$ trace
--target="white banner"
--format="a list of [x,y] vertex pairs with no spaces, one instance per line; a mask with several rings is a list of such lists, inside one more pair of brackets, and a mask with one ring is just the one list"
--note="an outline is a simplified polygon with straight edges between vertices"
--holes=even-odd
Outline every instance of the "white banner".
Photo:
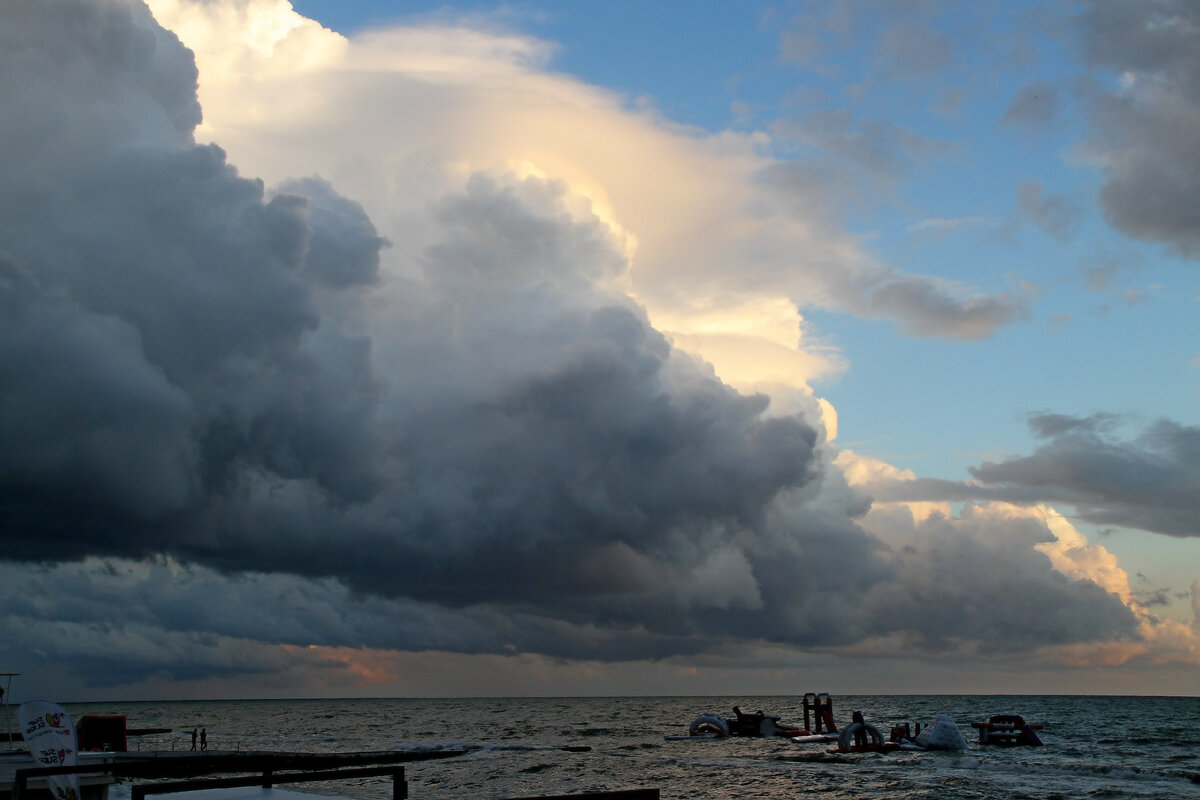
[[[73,766],[77,764],[77,736],[75,726],[68,713],[59,705],[44,701],[29,701],[21,704],[18,710],[18,718],[22,734],[35,761],[41,766]],[[47,782],[55,800],[79,800],[79,779],[77,774],[47,776]]]

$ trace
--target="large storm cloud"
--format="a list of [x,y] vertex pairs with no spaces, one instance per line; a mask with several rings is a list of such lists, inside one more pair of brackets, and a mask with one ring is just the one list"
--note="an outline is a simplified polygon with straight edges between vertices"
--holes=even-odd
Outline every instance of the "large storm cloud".
[[[3,492],[5,550],[13,559],[52,560],[92,554],[131,557],[164,552],[233,570],[272,568],[309,576],[337,576],[358,589],[461,606],[483,601],[537,607],[574,597],[563,613],[633,615],[638,591],[687,591],[689,572],[706,569],[714,557],[750,569],[735,539],[762,526],[765,506],[781,491],[812,480],[817,432],[799,417],[766,417],[767,398],[739,395],[653,330],[637,305],[598,286],[627,266],[619,246],[596,217],[572,218],[557,184],[478,176],[431,215],[442,241],[428,249],[417,282],[394,281],[375,295],[372,314],[363,309],[362,289],[376,281],[381,239],[357,207],[317,180],[292,182],[268,198],[260,182],[240,177],[216,146],[193,143],[195,71],[182,47],[137,4],[109,2],[6,7],[5,102],[13,111],[5,144],[15,168],[4,183],[4,341]],[[752,580],[742,591],[714,593],[718,607],[762,603]]]
[[[731,637],[835,648],[894,638],[931,653],[986,635],[1025,647],[1133,635],[1133,617],[1119,598],[1086,579],[1067,579],[1035,547],[1054,537],[1034,522],[987,517],[924,526],[921,539],[903,543],[855,524],[870,501],[845,483],[819,419],[771,410],[767,397],[734,391],[702,361],[675,348],[619,286],[629,266],[628,249],[598,211],[558,180],[481,169],[429,203],[419,222],[421,247],[385,239],[359,204],[316,176],[273,187],[240,175],[217,145],[197,143],[196,70],[188,51],[134,0],[2,1],[0,37],[0,434],[0,535],[8,570],[39,563],[33,583],[69,579],[91,603],[29,602],[4,623],[8,641],[33,642],[35,619],[60,634],[49,655],[106,654],[109,681],[155,674],[183,678],[188,670],[269,671],[280,655],[250,656],[237,642],[500,653],[515,650],[572,658],[653,658],[709,650]],[[896,275],[870,302],[920,311],[941,303],[925,284]],[[974,602],[981,586],[1029,598],[1008,610]],[[126,627],[104,628],[132,598],[144,599]],[[1014,311],[982,306],[980,335]],[[419,255],[387,265],[388,245]],[[966,331],[971,313],[941,309]],[[981,584],[983,574],[1005,574],[1003,585]],[[222,637],[207,650],[199,634]]]

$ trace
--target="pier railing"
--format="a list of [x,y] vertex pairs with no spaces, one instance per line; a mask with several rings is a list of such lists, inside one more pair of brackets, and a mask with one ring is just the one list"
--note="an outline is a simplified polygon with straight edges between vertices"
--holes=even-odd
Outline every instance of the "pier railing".
[[392,778],[392,800],[408,800],[407,783],[403,766],[380,766],[311,771],[277,774],[268,769],[263,771],[261,775],[252,775],[223,778],[207,778],[184,781],[175,781],[135,785],[131,790],[131,800],[144,800],[148,794],[164,794],[211,789],[256,786],[271,788],[276,784],[312,782],[353,778],[388,776]]
[[407,792],[402,762],[460,756],[460,751],[433,751],[425,753],[281,754],[269,753],[253,754],[249,753],[229,754],[199,752],[193,755],[167,755],[156,757],[138,757],[131,754],[113,754],[107,760],[69,766],[33,767],[15,770],[10,800],[21,800],[28,790],[30,781],[57,775],[103,776],[111,780],[178,778],[243,773],[229,778],[210,778],[159,784],[139,784],[131,788],[132,798],[143,800],[145,795],[208,788],[228,788],[257,785],[267,787],[275,783],[336,780],[372,776],[392,776],[394,800],[405,800]]
[[[131,778],[152,779],[189,777],[193,779],[137,784],[131,787],[131,800],[146,800],[147,796],[206,790],[258,786],[268,790],[277,784],[307,783],[369,777],[392,777],[392,800],[408,800],[408,789],[403,762],[437,759],[462,755],[464,751],[449,751],[327,754],[231,753],[197,753],[193,755],[168,755],[146,758],[114,753],[111,760],[80,765],[16,769],[10,800],[23,800],[31,780],[58,775],[108,776],[111,781]],[[512,798],[506,800],[660,800],[659,788],[634,789]],[[230,777],[195,777],[222,774]]]

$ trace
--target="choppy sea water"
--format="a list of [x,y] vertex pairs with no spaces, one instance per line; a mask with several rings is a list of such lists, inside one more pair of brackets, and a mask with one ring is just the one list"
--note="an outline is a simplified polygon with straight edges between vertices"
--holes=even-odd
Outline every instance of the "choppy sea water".
[[[70,705],[74,717],[87,713],[125,713],[131,728],[169,727],[172,733],[131,739],[129,749],[189,749],[193,727],[206,728],[211,750],[275,750],[318,753],[381,750],[466,749],[464,756],[407,765],[411,800],[468,800],[649,787],[658,787],[664,799],[703,797],[707,800],[780,799],[814,795],[829,798],[1005,798],[1200,798],[1200,698],[989,696],[834,696],[834,716],[843,727],[856,709],[886,734],[893,723],[930,723],[943,713],[952,716],[971,745],[962,753],[833,754],[825,744],[796,744],[783,737],[675,740],[701,712],[714,711],[730,718],[734,704],[749,712],[761,709],[790,723],[803,721],[802,696],[764,697],[311,700],[305,701],[223,701]],[[1043,748],[1001,748],[977,746],[971,722],[1011,712],[1042,725]],[[388,800],[392,788],[386,780],[362,780],[341,785],[316,784],[311,791],[369,800]]]

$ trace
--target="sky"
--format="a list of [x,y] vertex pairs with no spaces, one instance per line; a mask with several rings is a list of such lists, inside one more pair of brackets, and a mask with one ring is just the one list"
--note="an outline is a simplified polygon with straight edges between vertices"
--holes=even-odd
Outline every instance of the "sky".
[[0,0],[0,670],[16,672],[11,700],[855,693],[1200,694],[1200,7],[1191,2],[687,2],[455,3],[307,0]]

